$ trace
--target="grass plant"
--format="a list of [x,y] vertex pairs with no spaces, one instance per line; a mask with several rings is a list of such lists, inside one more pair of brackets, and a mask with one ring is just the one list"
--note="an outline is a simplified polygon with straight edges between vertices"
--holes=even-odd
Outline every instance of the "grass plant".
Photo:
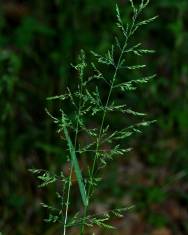
[[[55,207],[42,203],[42,206],[49,210],[49,217],[45,220],[46,222],[61,223],[63,227],[62,235],[66,235],[68,228],[75,226],[80,227],[80,235],[84,235],[87,226],[92,226],[96,225],[108,229],[115,228],[110,224],[110,220],[113,216],[122,217],[128,207],[115,208],[100,215],[90,214],[90,207],[95,194],[96,189],[102,180],[101,173],[104,167],[108,167],[109,162],[113,162],[119,157],[125,157],[127,153],[131,151],[131,148],[126,146],[126,140],[134,134],[142,132],[143,128],[148,126],[155,121],[148,121],[145,114],[132,109],[124,102],[127,92],[131,92],[136,90],[138,86],[147,83],[155,77],[155,75],[144,76],[133,80],[125,78],[124,83],[120,78],[122,75],[130,77],[139,70],[145,70],[146,64],[130,64],[129,59],[131,56],[136,61],[135,57],[140,57],[154,52],[153,50],[145,49],[140,42],[135,42],[135,36],[138,30],[143,28],[149,23],[157,18],[142,19],[142,12],[149,5],[149,0],[142,0],[140,4],[136,5],[132,0],[130,0],[133,14],[129,23],[125,23],[121,17],[120,10],[116,4],[117,27],[120,31],[115,38],[115,41],[105,55],[91,51],[94,57],[93,62],[88,62],[86,53],[82,50],[79,56],[79,60],[77,65],[72,65],[78,75],[78,83],[74,89],[68,88],[65,94],[47,98],[50,101],[59,101],[61,105],[58,118],[46,110],[58,128],[58,132],[61,137],[65,147],[63,151],[69,167],[68,174],[63,170],[56,174],[52,173],[47,170],[35,169],[31,169],[32,173],[36,174],[41,182],[40,186],[43,187],[53,183],[57,183],[62,185],[60,192],[56,192],[59,202],[59,206]],[[134,120],[140,119],[122,128],[117,125],[117,130],[112,129],[109,121],[111,115],[122,115],[127,118]],[[70,214],[71,200],[71,194],[75,185],[72,180],[75,180],[78,187],[82,208],[72,216],[72,208]],[[118,92],[123,97],[121,101],[115,98]],[[105,94],[101,88],[105,86]],[[84,141],[80,141],[80,137],[84,138]],[[104,73],[107,69],[110,73]]]

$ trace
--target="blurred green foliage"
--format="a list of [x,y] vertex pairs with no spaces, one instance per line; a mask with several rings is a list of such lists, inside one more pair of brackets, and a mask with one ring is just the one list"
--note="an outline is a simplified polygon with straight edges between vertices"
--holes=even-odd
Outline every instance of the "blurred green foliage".
[[[43,213],[39,205],[40,200],[54,202],[53,189],[42,193],[36,186],[36,182],[27,170],[33,166],[54,170],[59,168],[64,161],[61,143],[55,131],[53,124],[44,111],[45,107],[54,112],[58,110],[58,104],[46,103],[46,97],[63,93],[67,86],[73,86],[76,79],[70,64],[75,62],[80,49],[83,48],[87,51],[92,50],[103,53],[111,43],[116,32],[114,27],[115,17],[114,11],[116,0],[87,0],[65,1],[61,0],[51,1],[40,0],[14,1],[9,0],[1,3],[0,10],[0,108],[1,112],[0,121],[0,163],[1,167],[0,178],[0,199],[1,203],[0,210],[1,214],[0,229],[4,234],[13,234],[12,229],[17,234],[54,234],[56,230],[55,226],[50,230],[42,223]],[[144,169],[138,177],[142,176],[149,180],[149,186],[142,181],[128,183],[123,191],[114,190],[115,196],[127,193],[131,195],[144,213],[147,221],[153,226],[161,226],[174,222],[161,215],[153,209],[153,204],[162,204],[167,200],[173,198],[181,205],[187,206],[188,200],[184,187],[185,181],[188,177],[187,139],[188,127],[188,94],[187,90],[188,80],[188,67],[187,63],[188,55],[188,13],[188,0],[159,0],[152,1],[145,14],[147,18],[154,15],[159,15],[159,19],[136,36],[148,47],[156,49],[156,54],[146,59],[145,63],[149,65],[151,75],[157,71],[158,79],[135,95],[128,95],[130,104],[150,113],[150,117],[158,120],[158,124],[141,137],[136,138],[132,143],[135,147],[136,159],[142,163]],[[125,20],[130,14],[130,8],[127,0],[119,0],[118,3]],[[188,233],[186,225],[184,227],[184,234]],[[118,121],[111,119],[112,125]],[[125,120],[118,120],[120,124]],[[122,79],[126,79],[122,74]]]

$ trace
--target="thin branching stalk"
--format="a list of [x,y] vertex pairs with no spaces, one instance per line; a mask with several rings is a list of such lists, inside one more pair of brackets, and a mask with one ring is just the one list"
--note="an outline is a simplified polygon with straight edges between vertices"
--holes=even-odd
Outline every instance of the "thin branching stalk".
[[[64,225],[64,235],[66,235],[66,231],[67,223],[68,212],[70,197],[70,192],[72,181],[73,168],[74,168],[72,161],[69,162],[71,162],[70,171],[69,179],[68,184],[68,188],[66,204],[65,216]],[[80,59],[81,61],[80,66],[77,67],[79,71],[80,81],[80,97],[82,97],[83,89],[83,81],[84,69],[86,65],[85,62],[85,55],[83,51],[82,50]],[[75,135],[74,144],[74,149],[76,149],[78,135],[78,131],[79,125],[80,119],[79,121],[81,110],[82,101],[83,100],[79,99],[79,103],[77,116],[76,125]]]
[[[104,110],[102,117],[102,119],[96,145],[95,154],[93,163],[90,177],[91,177],[90,181],[91,180],[94,178],[95,170],[97,162],[99,150],[99,148],[101,140],[102,131],[104,127],[105,118],[107,113],[107,108],[109,104],[112,92],[113,91],[115,82],[116,82],[118,70],[121,68],[120,66],[122,62],[122,58],[125,52],[128,42],[129,38],[131,37],[134,32],[133,32],[135,29],[135,24],[140,12],[141,12],[141,7],[140,10],[136,10],[135,6],[134,6],[132,1],[131,0],[131,4],[134,10],[134,14],[132,19],[132,23],[130,27],[130,30],[125,37],[125,41],[122,49],[116,66],[115,65],[115,70],[114,74],[112,78],[112,83],[110,87]],[[93,184],[89,184],[88,193],[88,199],[89,201],[93,190]],[[116,6],[116,10],[119,23],[122,23],[118,6]],[[87,205],[84,209],[84,218],[86,218],[87,214],[88,207]],[[84,220],[83,223],[81,227],[81,230],[80,235],[83,235],[84,233]],[[123,25],[120,26],[123,27]]]
[[[92,180],[94,176],[97,159],[98,158],[99,146],[100,144],[102,131],[104,127],[104,123],[106,115],[107,108],[109,104],[110,99],[114,85],[115,79],[116,81],[117,74],[121,60],[123,55],[123,51],[125,50],[127,44],[127,40],[126,40],[120,55],[119,58],[118,63],[115,70],[113,77],[112,82],[108,95],[104,110],[100,127],[99,134],[98,134],[96,147],[94,159],[93,163],[90,177],[92,178],[89,180]],[[90,199],[90,195],[92,192],[92,184],[89,184],[88,193],[87,192],[88,198],[89,201]],[[88,206],[87,205],[84,209],[84,219],[87,215]],[[81,227],[81,230],[80,235],[83,235],[84,233],[84,220],[83,223]],[[89,206],[89,202],[88,200],[88,204]]]
[[68,181],[67,199],[65,205],[65,215],[63,227],[63,235],[66,235],[67,224],[68,214],[69,205],[70,197],[70,192],[72,180],[73,166],[73,164],[71,164],[70,173]]
[[[77,66],[72,66],[78,71],[79,77],[79,82],[78,89],[74,91],[68,88],[65,94],[48,98],[48,100],[59,100],[62,102],[66,101],[73,109],[71,115],[63,109],[60,110],[60,118],[55,117],[47,111],[49,115],[58,126],[58,131],[64,138],[67,148],[65,152],[69,154],[67,159],[70,163],[69,176],[64,175],[63,170],[59,175],[43,170],[30,170],[37,175],[39,180],[42,181],[40,186],[44,187],[61,180],[63,184],[63,191],[62,195],[58,194],[61,201],[60,209],[43,203],[42,205],[51,212],[45,222],[63,223],[63,235],[67,235],[67,228],[75,226],[80,226],[80,235],[84,235],[86,226],[92,226],[96,225],[108,229],[115,228],[108,223],[113,216],[122,217],[124,212],[128,209],[127,207],[117,208],[100,215],[89,215],[89,209],[94,191],[101,179],[98,175],[99,170],[105,166],[116,157],[122,157],[132,149],[126,148],[123,144],[127,138],[136,133],[141,133],[143,128],[148,126],[155,121],[145,121],[145,114],[133,110],[126,105],[112,98],[114,92],[118,90],[123,96],[129,91],[137,90],[137,86],[148,83],[155,75],[148,76],[124,82],[118,82],[119,70],[126,70],[133,71],[142,69],[147,66],[142,64],[134,65],[129,65],[127,59],[127,54],[135,56],[141,56],[152,53],[155,51],[142,48],[141,42],[133,45],[131,39],[137,30],[141,27],[153,21],[157,17],[153,17],[145,20],[139,21],[139,16],[148,4],[150,0],[141,0],[141,3],[136,7],[133,1],[129,0],[133,11],[131,23],[124,26],[118,6],[116,6],[117,24],[121,31],[122,35],[122,39],[117,36],[116,42],[106,54],[102,55],[92,52],[97,61],[97,65],[93,62],[90,64],[86,63],[85,53],[82,49]],[[108,116],[111,112],[135,116],[143,120],[118,130],[111,130],[110,125],[106,124]],[[82,214],[80,211],[71,216],[70,213],[72,178],[74,172],[78,186],[83,209]],[[101,95],[99,91],[100,82],[108,85],[109,89],[105,102],[102,102]],[[114,67],[111,79],[106,79],[105,75],[98,68],[101,64],[110,68]],[[80,168],[80,163],[78,158],[83,156],[90,155],[90,160],[85,162],[87,165],[87,171]],[[98,128],[90,128],[88,122],[88,118],[99,120]],[[81,132],[87,139],[83,144],[78,142],[78,137]],[[89,73],[84,73],[87,67]],[[74,133],[74,142],[71,137]],[[109,149],[104,149],[105,144]],[[85,74],[91,74],[89,77]]]

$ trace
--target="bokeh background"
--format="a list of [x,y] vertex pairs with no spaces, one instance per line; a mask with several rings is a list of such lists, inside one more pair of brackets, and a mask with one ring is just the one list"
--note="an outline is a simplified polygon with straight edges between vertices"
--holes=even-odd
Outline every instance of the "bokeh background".
[[[56,0],[52,1],[46,0],[1,0],[0,5],[0,169],[0,230],[3,235],[49,235],[60,234],[60,229],[58,225],[54,224],[49,225],[43,222],[46,212],[40,205],[41,201],[53,204],[55,200],[54,188],[42,190],[37,187],[37,181],[27,170],[32,167],[56,171],[64,164],[63,151],[60,139],[56,132],[56,128],[45,111],[46,106],[52,113],[57,110],[56,103],[47,103],[46,97],[63,93],[67,87],[75,83],[77,79],[69,63],[74,63],[81,48],[85,49],[89,61],[91,49],[103,53],[110,47],[116,30],[115,25],[115,3],[119,4],[123,19],[130,16],[130,6],[127,0]],[[101,232],[96,229],[96,234],[151,235],[184,235],[188,234],[188,121],[188,63],[188,0],[152,0],[149,6],[145,11],[145,17],[160,15],[157,20],[138,33],[135,40],[156,50],[155,55],[142,57],[143,63],[148,64],[147,73],[152,74],[157,73],[157,79],[136,93],[131,93],[129,97],[129,103],[143,111],[148,113],[150,118],[158,120],[157,124],[153,125],[140,136],[133,137],[129,145],[135,148],[127,157],[125,161],[111,164],[105,172],[105,184],[99,189],[98,198],[93,206],[96,212],[103,211],[106,206],[120,201],[128,205],[136,205],[135,209],[127,213],[124,219],[117,219],[112,223],[118,227],[117,231],[111,231]],[[116,125],[117,120],[112,120],[112,125]],[[76,230],[71,234],[77,234]]]

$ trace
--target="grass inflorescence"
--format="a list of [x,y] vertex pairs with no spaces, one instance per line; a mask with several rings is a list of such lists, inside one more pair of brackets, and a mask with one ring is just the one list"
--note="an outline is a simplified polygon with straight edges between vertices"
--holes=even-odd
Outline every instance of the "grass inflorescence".
[[[49,210],[49,217],[45,220],[48,222],[60,222],[63,226],[63,235],[67,234],[67,228],[74,226],[80,226],[80,235],[84,234],[86,226],[93,226],[95,225],[109,229],[115,228],[109,222],[112,216],[122,217],[124,213],[128,208],[116,208],[101,215],[90,214],[90,208],[95,190],[103,179],[100,176],[100,170],[107,166],[109,162],[118,157],[124,157],[127,153],[131,151],[131,147],[125,147],[125,140],[129,137],[136,133],[141,133],[143,128],[148,126],[155,121],[146,121],[146,114],[133,110],[126,104],[115,99],[113,94],[118,91],[123,97],[128,92],[136,90],[139,85],[146,84],[156,76],[151,75],[136,79],[123,82],[119,80],[122,71],[133,72],[144,69],[147,66],[143,64],[134,64],[130,65],[127,60],[127,55],[131,55],[139,57],[144,55],[153,53],[153,50],[143,48],[141,43],[133,44],[133,40],[135,34],[138,30],[157,18],[153,17],[145,20],[140,20],[140,16],[149,3],[149,0],[142,0],[138,6],[131,0],[130,1],[133,13],[130,23],[125,24],[121,17],[119,8],[116,4],[117,25],[121,33],[115,38],[115,42],[108,51],[104,55],[91,51],[94,57],[93,62],[88,63],[86,54],[82,49],[79,57],[79,61],[77,65],[72,65],[77,72],[79,77],[76,89],[67,88],[67,92],[65,94],[53,97],[49,97],[48,100],[59,100],[62,104],[59,117],[55,117],[47,111],[49,115],[58,126],[58,132],[64,142],[66,157],[69,164],[69,175],[62,171],[56,175],[44,170],[31,170],[42,181],[40,186],[43,187],[58,181],[62,184],[62,192],[57,192],[57,196],[60,202],[57,208],[42,203],[42,206]],[[123,128],[112,129],[109,122],[109,116],[115,113],[141,118],[139,121]],[[73,177],[75,178],[78,186],[83,209],[70,216],[69,211],[71,203],[71,190],[73,186]],[[106,69],[103,69],[105,65],[111,72],[111,76],[105,74]],[[105,95],[101,91],[100,86],[105,86],[107,91]],[[79,136],[85,136],[86,141],[79,141]],[[84,165],[83,170],[81,167],[82,158],[84,158]],[[90,124],[95,122],[95,128]],[[63,108],[69,106],[69,109]]]

